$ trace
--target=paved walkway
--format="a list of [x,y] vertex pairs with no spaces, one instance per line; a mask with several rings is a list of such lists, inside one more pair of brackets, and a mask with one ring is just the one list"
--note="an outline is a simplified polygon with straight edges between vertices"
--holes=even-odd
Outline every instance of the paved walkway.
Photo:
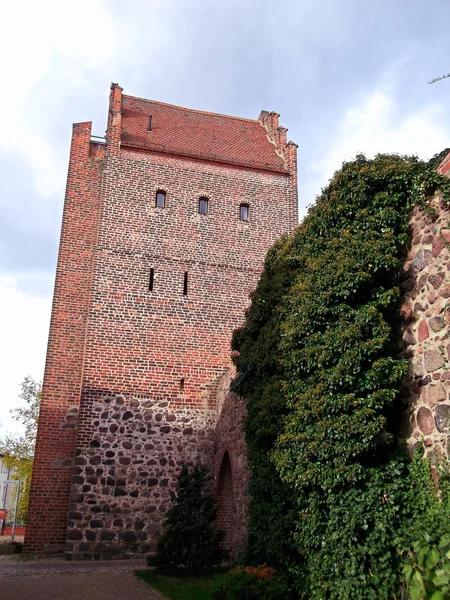
[[56,559],[24,560],[15,556],[0,556],[0,600],[162,600],[163,597],[140,580],[134,574],[134,570],[146,568],[145,561],[140,560],[89,562],[68,562]]

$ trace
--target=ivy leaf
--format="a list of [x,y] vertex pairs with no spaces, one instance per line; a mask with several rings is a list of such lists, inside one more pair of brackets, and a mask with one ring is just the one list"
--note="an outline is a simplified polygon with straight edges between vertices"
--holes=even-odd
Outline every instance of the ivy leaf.
[[427,556],[428,552],[428,546],[423,546],[420,550],[417,557],[417,563],[420,567],[424,567],[425,560]]
[[430,597],[430,600],[444,600],[444,596],[442,592],[438,590],[435,590]]
[[417,585],[413,585],[409,590],[409,592],[411,600],[423,600],[423,591],[421,587]]
[[449,578],[448,574],[446,575],[437,576],[432,579],[432,583],[437,587],[441,587],[449,584]]
[[[419,571],[416,570],[413,575],[412,579],[411,596],[412,600],[419,600],[425,593],[425,587],[422,575]],[[415,596],[413,598],[413,591]]]
[[441,537],[439,542],[438,547],[442,549],[443,548],[449,545],[450,545],[450,534],[446,534]]
[[426,559],[425,564],[426,569],[430,570],[432,569],[437,565],[441,558],[441,554],[437,548],[433,548],[431,552],[427,555]]
[[408,564],[405,564],[403,568],[403,573],[405,577],[406,583],[409,584],[413,572],[413,568],[412,565]]

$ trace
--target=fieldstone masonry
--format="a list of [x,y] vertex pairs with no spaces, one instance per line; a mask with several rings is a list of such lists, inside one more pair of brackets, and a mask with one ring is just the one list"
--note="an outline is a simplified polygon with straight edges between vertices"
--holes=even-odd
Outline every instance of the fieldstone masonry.
[[411,250],[404,268],[408,276],[402,311],[405,322],[403,337],[406,354],[410,363],[409,389],[410,393],[410,404],[407,412],[408,430],[408,444],[412,448],[422,440],[428,453],[440,455],[448,452],[450,420],[450,342],[449,333],[450,311],[450,210],[443,205],[441,196],[437,194],[430,202],[429,206],[431,210],[426,212],[418,207],[412,213],[410,221],[413,235]]
[[161,527],[170,502],[170,490],[176,489],[176,479],[182,465],[198,463],[211,467],[214,461],[215,411],[177,408],[169,409],[168,402],[157,402],[147,399],[105,394],[93,402],[94,427],[91,440],[86,447],[77,449],[74,461],[66,550],[72,559],[110,558],[151,551],[161,531]]

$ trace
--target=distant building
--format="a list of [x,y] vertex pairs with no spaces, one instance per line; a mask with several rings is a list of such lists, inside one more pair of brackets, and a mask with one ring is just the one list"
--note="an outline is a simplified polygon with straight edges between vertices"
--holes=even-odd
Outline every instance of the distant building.
[[15,486],[6,482],[12,478],[11,469],[7,466],[2,453],[0,453],[0,509],[8,509],[8,520],[12,515],[14,508],[14,494]]

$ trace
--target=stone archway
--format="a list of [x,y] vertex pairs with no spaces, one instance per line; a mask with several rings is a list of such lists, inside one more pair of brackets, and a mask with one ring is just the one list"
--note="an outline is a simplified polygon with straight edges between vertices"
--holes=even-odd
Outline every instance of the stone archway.
[[225,536],[223,545],[227,549],[232,549],[233,531],[233,515],[234,509],[233,486],[231,462],[228,451],[225,451],[222,460],[218,480],[217,495],[218,517],[217,521],[219,528],[225,532]]

